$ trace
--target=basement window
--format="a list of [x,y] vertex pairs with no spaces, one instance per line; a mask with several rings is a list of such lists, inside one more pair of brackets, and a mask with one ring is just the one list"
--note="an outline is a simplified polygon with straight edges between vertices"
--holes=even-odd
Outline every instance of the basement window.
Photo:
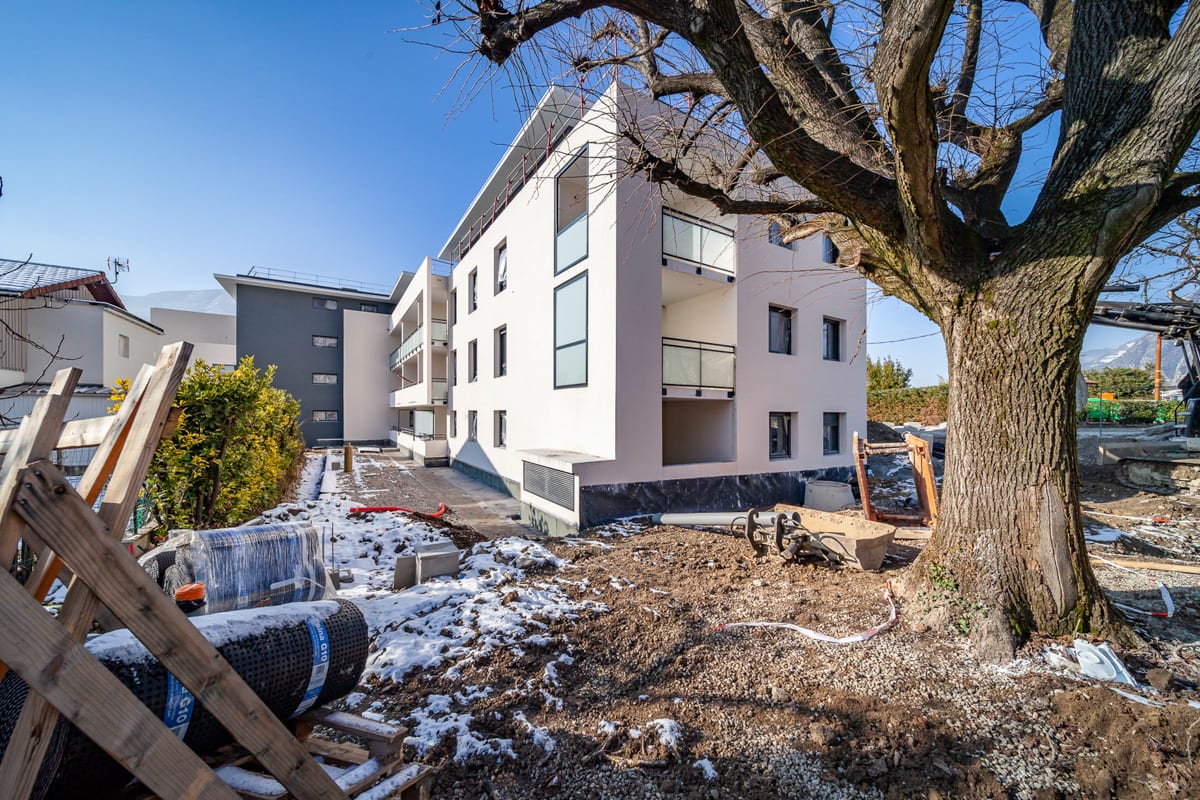
[[339,420],[339,410],[314,410],[312,413],[312,422],[335,422]]
[[312,373],[312,384],[333,385],[338,384],[338,375],[335,373]]

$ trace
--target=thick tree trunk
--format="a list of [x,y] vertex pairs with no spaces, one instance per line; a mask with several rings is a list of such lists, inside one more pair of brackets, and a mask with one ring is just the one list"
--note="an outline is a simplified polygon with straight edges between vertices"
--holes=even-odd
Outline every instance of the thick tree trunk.
[[917,568],[923,580],[938,577],[943,588],[950,577],[957,583],[958,598],[988,659],[1003,660],[1034,630],[1061,635],[1077,632],[1124,633],[1123,623],[1104,599],[1088,562],[1080,517],[1075,405],[1075,382],[1084,327],[1067,296],[1025,287],[1000,300],[990,291],[974,301],[945,311],[943,322],[950,374],[947,450],[938,528]]

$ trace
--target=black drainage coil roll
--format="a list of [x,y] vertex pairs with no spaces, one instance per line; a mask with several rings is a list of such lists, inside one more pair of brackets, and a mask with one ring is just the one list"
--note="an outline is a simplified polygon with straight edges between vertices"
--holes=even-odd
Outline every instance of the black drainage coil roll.
[[[357,684],[365,666],[368,642],[366,622],[356,606],[341,599],[236,611],[191,619],[256,694],[282,720],[348,694]],[[195,751],[204,754],[233,742],[233,738],[126,629],[91,638],[86,646],[127,687]],[[48,754],[40,770],[35,798],[107,797],[115,793],[131,779],[130,774],[70,723],[60,719]],[[26,684],[11,670],[0,684],[0,757],[6,748],[27,692]]]

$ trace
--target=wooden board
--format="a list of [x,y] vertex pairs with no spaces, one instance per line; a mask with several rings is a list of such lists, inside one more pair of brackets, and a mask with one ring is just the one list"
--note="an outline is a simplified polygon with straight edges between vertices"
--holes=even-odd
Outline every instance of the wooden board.
[[[0,573],[0,656],[41,696],[49,699],[71,722],[161,797],[234,800],[235,796],[186,745],[165,727],[128,689],[32,599],[14,577]],[[25,764],[25,754],[10,743],[4,760]],[[42,759],[27,767],[35,779]],[[0,790],[6,800],[14,795]]]
[[[191,345],[181,342],[163,347],[154,368],[143,368],[131,385],[130,391],[117,416],[117,422],[99,448],[80,481],[80,489],[92,520],[103,526],[103,537],[120,537],[133,506],[128,488],[135,480],[139,489],[190,356]],[[6,757],[0,765],[0,786],[9,800],[26,800],[32,792],[34,778],[28,765],[41,763],[48,749],[57,714],[56,709],[37,694],[29,694],[11,735],[9,747],[15,752],[26,754],[23,761]],[[57,620],[76,641],[82,641],[92,624],[98,603],[94,595],[83,583],[72,580]],[[59,554],[43,551],[41,557],[44,566],[32,580],[34,593],[40,592],[39,602],[58,570]],[[122,503],[105,503],[99,519],[89,510],[106,484],[110,491],[115,488]],[[9,510],[8,517],[20,519]]]
[[108,535],[105,526],[59,472],[47,460],[32,463],[22,477],[14,508],[42,537],[96,595],[231,734],[256,757],[299,800],[334,798],[345,800],[346,794],[335,784],[208,641],[134,560]]

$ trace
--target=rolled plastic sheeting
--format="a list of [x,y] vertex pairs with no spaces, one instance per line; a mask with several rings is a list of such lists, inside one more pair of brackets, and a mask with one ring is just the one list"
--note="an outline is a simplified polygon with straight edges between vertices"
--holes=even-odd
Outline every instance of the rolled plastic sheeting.
[[318,600],[335,593],[329,584],[317,531],[308,523],[282,523],[196,531],[189,530],[174,532],[168,541],[142,556],[138,562],[170,596],[182,585],[197,581],[206,584],[206,604],[196,614],[210,614],[258,606]]
[[[348,601],[333,600],[231,612],[192,619],[198,629],[212,642],[241,677],[280,719],[287,719],[348,694],[356,686],[365,666],[368,643],[367,627],[361,611]],[[234,741],[231,736],[192,696],[126,629],[93,637],[84,645],[131,691],[197,753],[205,754]],[[70,723],[60,718],[34,791],[34,798],[108,797],[132,779],[128,772]],[[28,690],[25,683],[11,670],[0,683],[0,758],[6,748]]]

